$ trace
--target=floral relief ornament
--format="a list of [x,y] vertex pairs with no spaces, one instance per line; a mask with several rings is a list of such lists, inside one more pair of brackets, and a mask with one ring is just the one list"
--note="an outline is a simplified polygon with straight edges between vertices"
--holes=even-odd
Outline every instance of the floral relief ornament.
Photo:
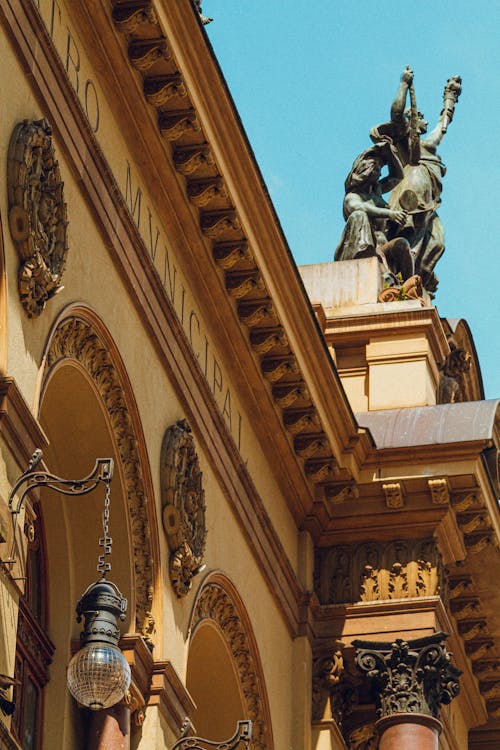
[[183,419],[167,429],[163,441],[161,455],[161,485],[163,525],[171,552],[169,568],[170,577],[174,590],[179,597],[185,596],[191,588],[193,577],[203,569],[203,557],[206,539],[206,535],[204,491],[202,485],[202,476],[191,430],[187,421]]
[[61,282],[68,250],[67,237],[67,211],[63,195],[63,184],[55,154],[51,127],[46,119],[35,121],[24,120],[16,126],[11,137],[8,155],[8,180],[9,224],[11,235],[21,260],[18,283],[21,302],[29,318],[39,316],[50,298],[62,289]]

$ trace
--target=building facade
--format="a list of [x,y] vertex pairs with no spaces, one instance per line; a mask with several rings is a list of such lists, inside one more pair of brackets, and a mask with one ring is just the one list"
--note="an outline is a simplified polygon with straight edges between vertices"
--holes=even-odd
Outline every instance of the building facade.
[[[0,6],[2,45],[0,148],[1,289],[0,294],[0,543],[0,748],[170,748],[184,733],[220,742],[233,736],[238,721],[250,720],[255,750],[399,747],[407,732],[413,746],[457,750],[499,747],[500,738],[500,677],[498,401],[485,401],[471,333],[465,321],[441,320],[429,297],[380,302],[381,280],[376,261],[369,259],[296,268],[202,24],[197,3],[186,0],[3,0]],[[108,531],[113,540],[110,576],[128,601],[120,643],[133,679],[122,703],[96,712],[78,706],[66,688],[66,668],[78,645],[77,601],[94,580],[102,535],[103,490],[69,497],[45,487],[30,490],[19,514],[9,512],[10,491],[38,448],[43,451],[43,468],[64,479],[88,477],[98,458],[114,458]],[[380,666],[378,679],[366,666],[365,651]],[[397,695],[396,708],[388,703],[387,686]]]

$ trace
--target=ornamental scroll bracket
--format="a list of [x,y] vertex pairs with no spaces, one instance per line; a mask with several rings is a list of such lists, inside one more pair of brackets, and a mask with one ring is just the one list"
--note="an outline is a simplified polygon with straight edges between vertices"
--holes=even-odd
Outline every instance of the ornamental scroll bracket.
[[182,737],[173,745],[172,750],[235,750],[240,747],[245,750],[249,750],[250,744],[252,737],[252,722],[248,720],[243,721],[238,721],[236,730],[233,736],[227,740],[220,742],[216,742],[197,737]]
[[203,560],[206,538],[206,533],[204,491],[202,485],[202,476],[191,430],[187,421],[183,419],[167,429],[163,440],[161,454],[161,479],[162,519],[170,550],[169,574],[173,588],[178,597],[186,596],[191,588],[193,577],[204,568]]
[[67,237],[67,211],[63,193],[64,186],[55,154],[51,127],[46,119],[35,121],[24,120],[15,127],[11,137],[8,154],[8,191],[10,232],[21,261],[18,280],[20,300],[29,318],[41,315],[48,300],[63,289],[61,282],[68,250]]

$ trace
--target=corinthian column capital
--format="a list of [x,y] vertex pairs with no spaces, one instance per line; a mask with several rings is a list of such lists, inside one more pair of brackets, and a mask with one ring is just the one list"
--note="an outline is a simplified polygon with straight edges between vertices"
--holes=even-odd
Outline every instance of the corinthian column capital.
[[355,640],[352,645],[357,649],[356,666],[370,678],[378,715],[380,719],[400,714],[418,714],[439,718],[439,712],[442,705],[447,704],[459,693],[459,678],[461,671],[451,664],[451,655],[445,649],[446,634],[437,633],[429,636],[409,641],[397,639],[393,642],[382,642]]

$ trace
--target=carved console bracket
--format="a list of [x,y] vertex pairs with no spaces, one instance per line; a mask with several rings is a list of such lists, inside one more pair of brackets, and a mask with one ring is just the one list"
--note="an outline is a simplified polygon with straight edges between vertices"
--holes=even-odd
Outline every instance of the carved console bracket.
[[437,633],[430,636],[410,641],[399,639],[392,643],[360,640],[353,641],[353,645],[357,650],[355,666],[370,679],[379,719],[403,713],[421,714],[438,718],[441,705],[450,703],[459,692],[459,678],[461,671],[451,664],[451,655],[445,649],[446,634]]
[[317,645],[313,651],[312,694],[312,721],[320,721],[325,718],[325,714],[329,709],[329,704],[334,690],[339,683],[344,670],[344,665],[342,651],[344,644],[340,642],[336,641]]
[[20,300],[29,318],[40,315],[49,299],[62,289],[61,282],[67,255],[67,212],[63,194],[63,184],[55,155],[51,127],[47,120],[30,121],[24,120],[15,127],[10,142],[8,154],[8,191],[10,232],[21,261],[18,280]]
[[190,426],[186,420],[180,420],[175,424],[168,428],[163,439],[161,455],[161,486],[163,527],[171,550],[170,565],[170,577],[174,590],[179,597],[185,596],[191,588],[193,577],[202,570],[206,536],[204,492],[202,485],[202,476]]

